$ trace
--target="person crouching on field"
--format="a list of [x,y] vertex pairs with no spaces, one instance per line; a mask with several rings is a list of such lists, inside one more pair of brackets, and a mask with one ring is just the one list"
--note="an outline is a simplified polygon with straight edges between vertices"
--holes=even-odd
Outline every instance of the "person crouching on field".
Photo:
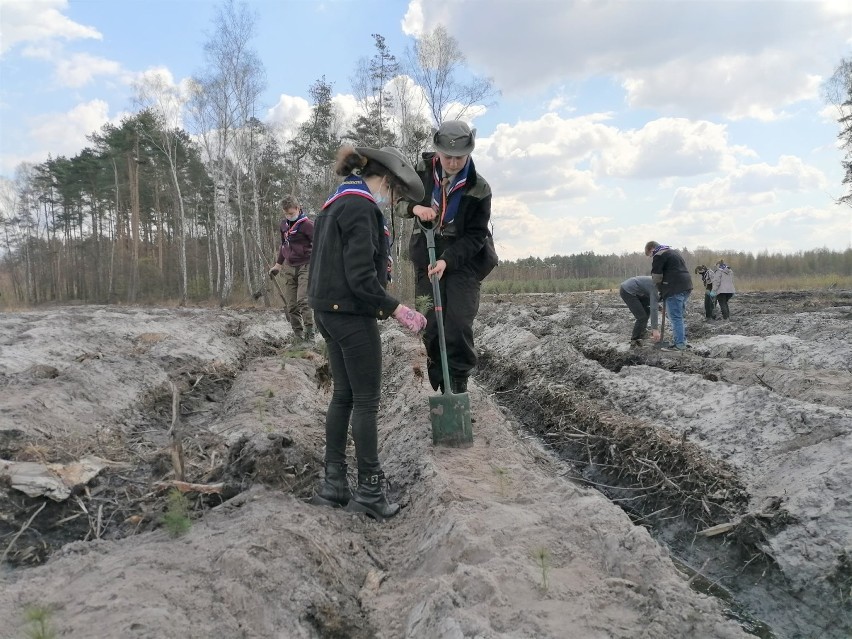
[[622,299],[636,319],[631,336],[630,348],[641,348],[643,344],[642,340],[648,337],[647,328],[649,317],[651,322],[652,338],[654,342],[660,341],[660,332],[658,328],[658,307],[659,303],[657,289],[651,276],[637,276],[628,279],[621,283],[619,291]]

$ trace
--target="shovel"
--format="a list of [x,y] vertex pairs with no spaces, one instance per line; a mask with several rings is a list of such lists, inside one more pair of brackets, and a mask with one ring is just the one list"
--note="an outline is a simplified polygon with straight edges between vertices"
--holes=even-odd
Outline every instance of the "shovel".
[[[284,303],[284,307],[285,315],[290,315],[287,311],[287,301],[280,285],[274,277],[270,275],[269,277],[275,285],[281,298]],[[264,255],[260,244],[258,240],[250,230],[249,233],[254,241],[261,262],[265,263]],[[253,299],[257,300],[268,291],[268,287],[264,286],[258,291],[253,294]]]
[[660,327],[660,339],[655,345],[656,348],[662,348],[664,343],[665,320],[666,316],[666,305],[664,300],[662,306],[661,318]]
[[[443,381],[443,394],[429,397],[433,444],[454,447],[466,447],[472,445],[473,439],[470,410],[470,398],[467,392],[455,394],[451,390],[451,380],[449,372],[446,349],[442,302],[438,275],[433,275],[431,279],[435,314],[437,323]],[[430,263],[430,267],[436,264],[436,256],[434,226],[427,227],[417,218],[417,223],[425,234]]]

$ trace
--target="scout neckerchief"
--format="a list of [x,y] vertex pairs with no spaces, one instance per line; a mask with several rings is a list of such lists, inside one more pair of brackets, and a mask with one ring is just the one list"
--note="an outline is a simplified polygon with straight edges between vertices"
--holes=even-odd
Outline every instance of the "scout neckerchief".
[[440,227],[442,228],[453,221],[458,209],[461,198],[461,190],[465,187],[470,163],[470,157],[460,172],[455,176],[452,184],[447,189],[442,176],[443,171],[437,155],[433,159],[433,177],[434,185],[432,195],[432,207],[442,211]]
[[670,249],[670,246],[666,245],[660,245],[658,246],[652,250],[651,257],[655,256],[661,251],[665,250]]
[[290,237],[296,233],[299,227],[307,218],[306,214],[300,211],[299,216],[294,221],[287,220],[288,224],[287,231],[283,233],[284,237],[284,243],[289,244]]
[[375,203],[375,199],[368,187],[361,177],[351,174],[343,180],[343,181],[334,193],[330,196],[322,207],[323,211],[332,203],[341,197],[348,195],[358,195],[366,198]]

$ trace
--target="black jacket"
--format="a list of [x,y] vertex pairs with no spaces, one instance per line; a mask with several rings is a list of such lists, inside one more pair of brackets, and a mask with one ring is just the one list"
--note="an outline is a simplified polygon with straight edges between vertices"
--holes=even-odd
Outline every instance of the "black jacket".
[[692,277],[681,254],[676,249],[665,249],[656,254],[652,260],[651,275],[663,299],[673,294],[689,291],[693,289]]
[[[491,187],[477,171],[471,158],[467,179],[453,223],[453,237],[436,233],[436,259],[443,259],[447,264],[446,274],[450,275],[454,270],[460,270],[466,267],[476,269],[480,261],[486,259],[484,248],[486,239],[490,234],[489,228],[492,196]],[[424,199],[419,202],[409,202],[407,208],[408,215],[413,216],[413,207],[417,205],[430,206],[434,183],[431,164],[436,153],[426,152],[418,163],[416,169],[424,185],[425,193]],[[416,224],[409,244],[410,258],[417,269],[423,269],[430,265],[425,236]]]
[[388,248],[381,211],[371,200],[359,195],[346,195],[336,200],[318,214],[315,221],[312,255],[308,286],[308,303],[314,310],[372,316],[378,319],[388,319],[400,303],[385,291],[387,280]]

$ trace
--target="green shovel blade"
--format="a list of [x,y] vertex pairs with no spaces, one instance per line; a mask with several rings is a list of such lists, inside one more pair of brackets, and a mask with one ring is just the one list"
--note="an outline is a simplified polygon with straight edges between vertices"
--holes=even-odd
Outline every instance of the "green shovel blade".
[[469,394],[465,392],[457,394],[449,393],[429,397],[430,413],[432,428],[433,444],[454,447],[464,447],[471,446],[473,442]]

